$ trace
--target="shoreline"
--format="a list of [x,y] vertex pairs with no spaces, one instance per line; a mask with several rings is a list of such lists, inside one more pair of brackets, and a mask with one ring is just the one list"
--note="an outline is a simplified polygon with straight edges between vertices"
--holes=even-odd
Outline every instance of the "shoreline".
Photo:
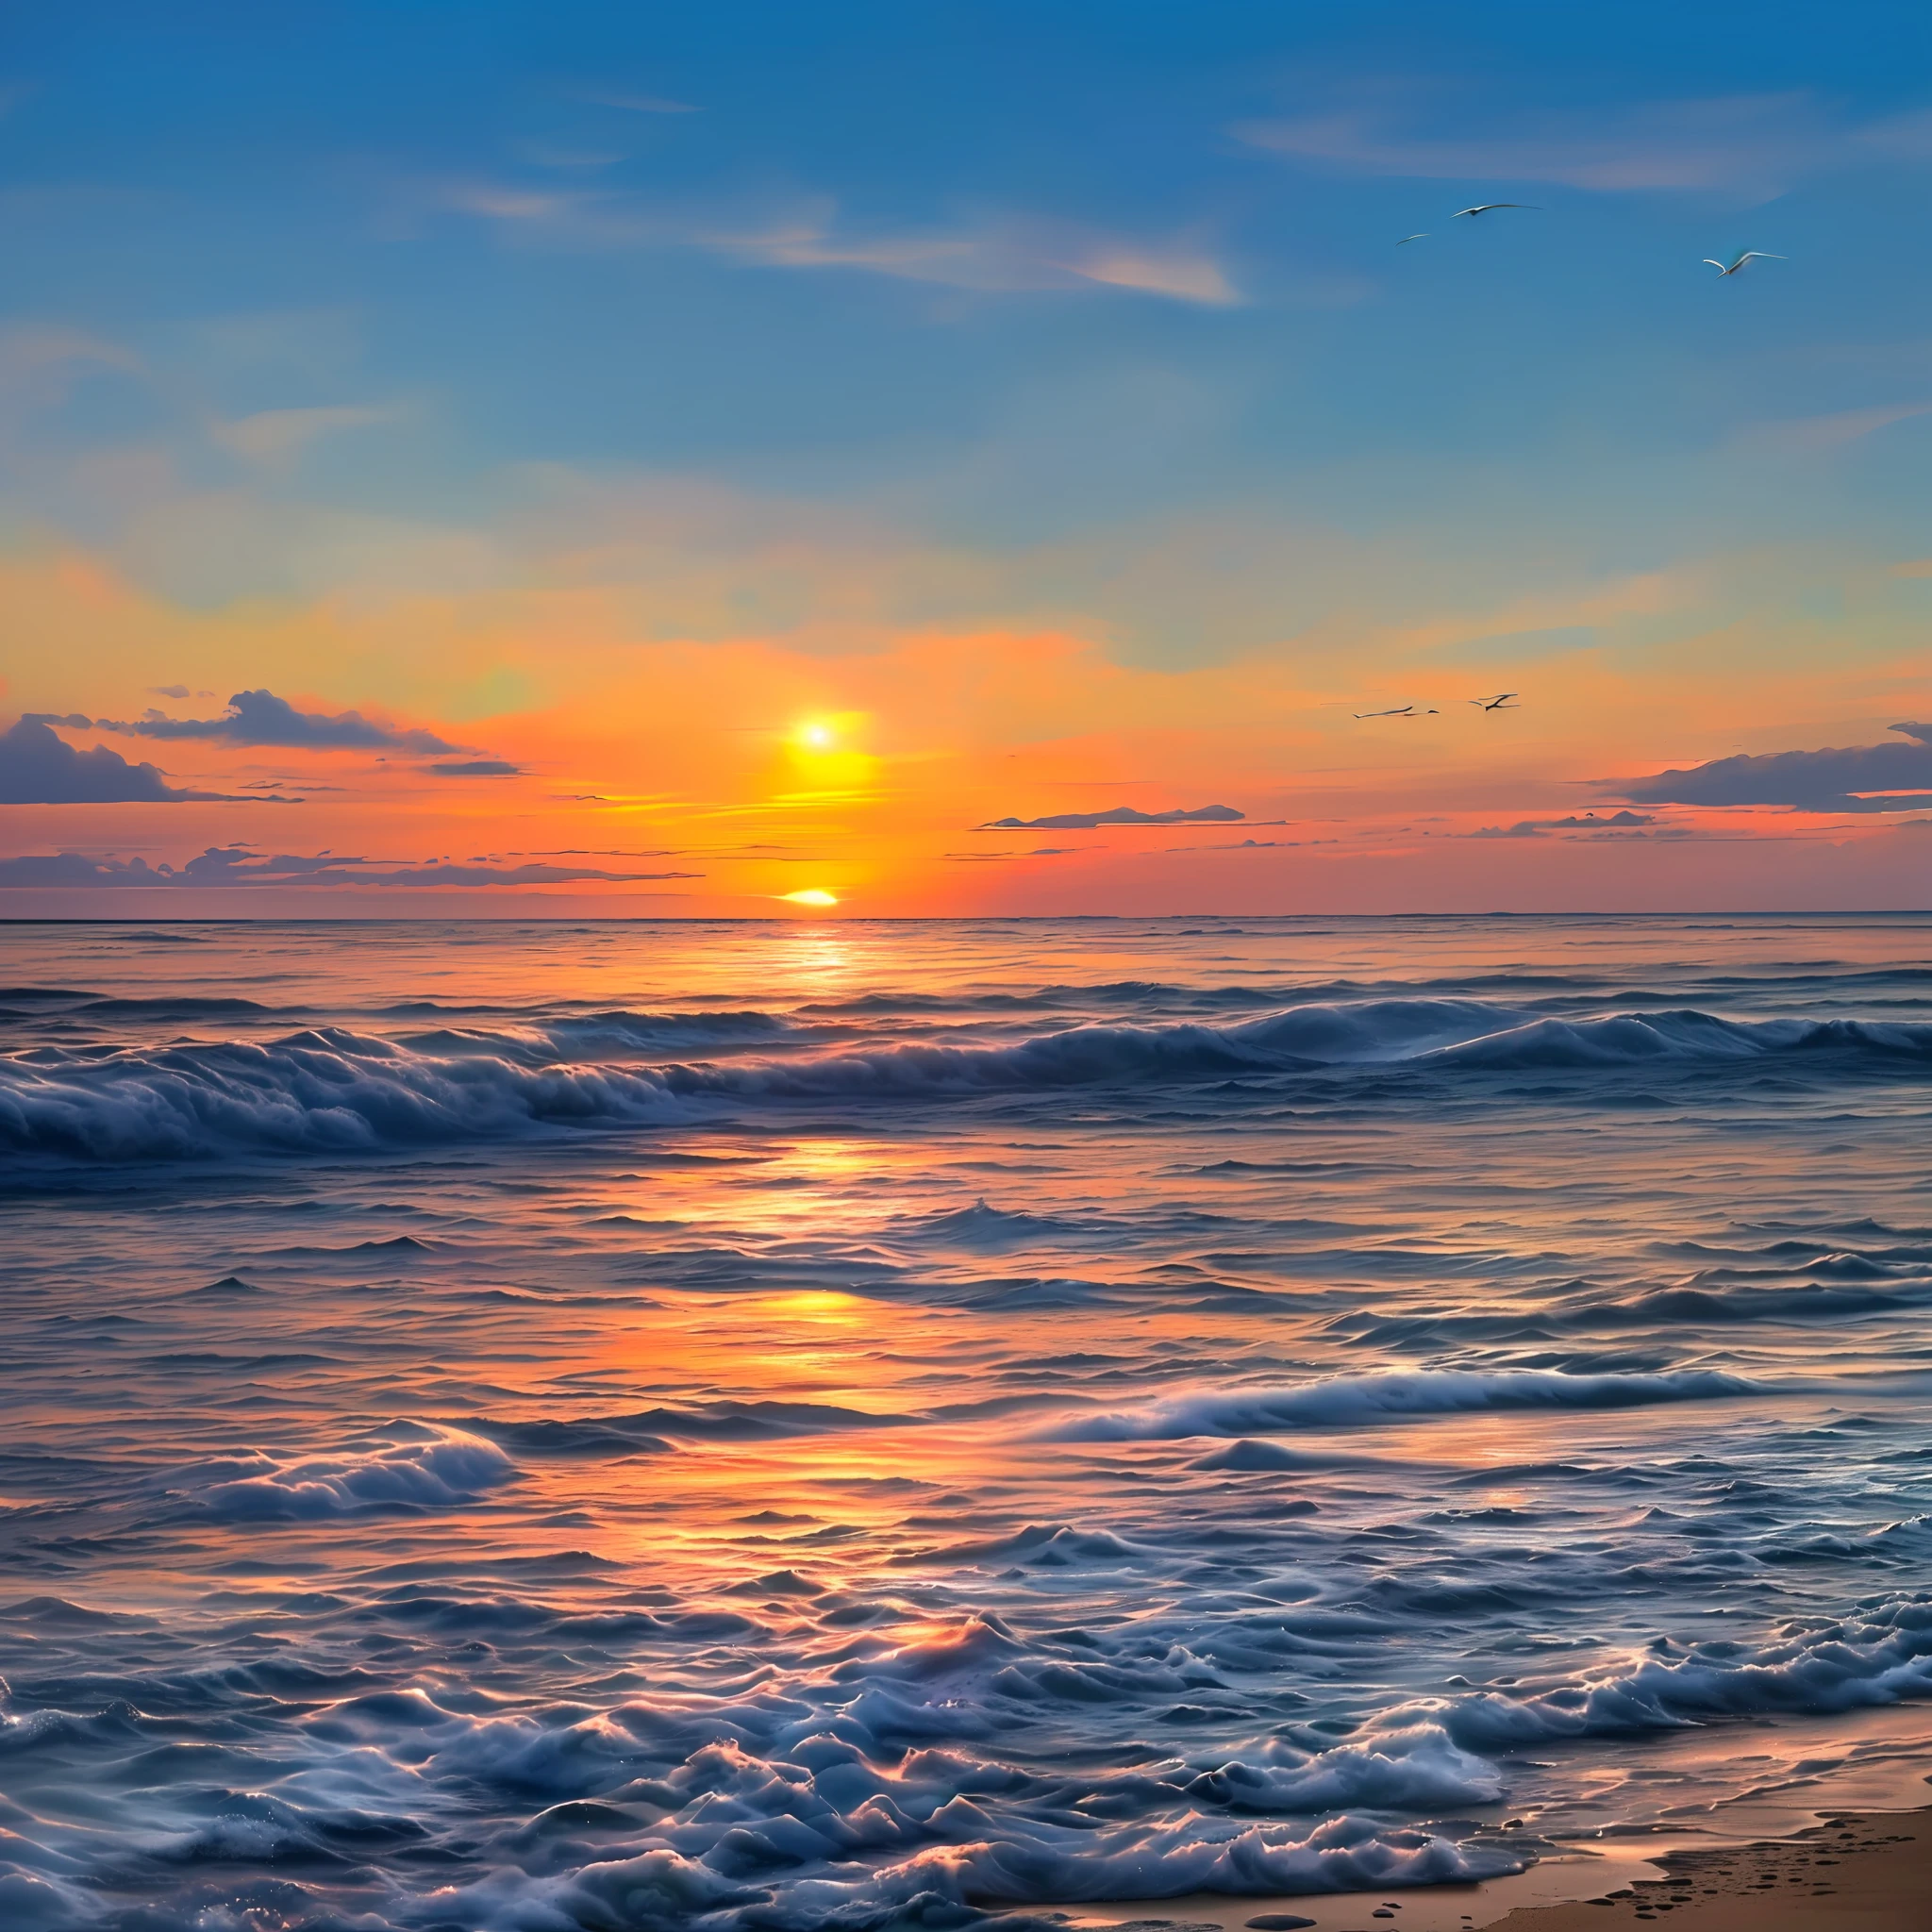
[[1796,1838],[1724,1849],[1701,1848],[1672,1853],[1656,1861],[1661,1874],[1582,1902],[1514,1910],[1499,1923],[1508,1932],[1582,1932],[1582,1928],[1657,1923],[1668,1914],[1674,1924],[1697,1925],[1708,1932],[1746,1932],[1746,1928],[1806,1928],[1811,1932],[1921,1932],[1932,1920],[1932,1807],[1913,1812],[1838,1813]]
[[1069,1932],[1259,1932],[1298,1925],[1309,1932],[1602,1932],[1666,1922],[1721,1932],[1920,1932],[1932,1925],[1932,1805],[1911,1809],[1830,1809],[1819,1821],[1787,1837],[1690,1846],[1657,1840],[1607,1850],[1567,1847],[1521,1874],[1467,1886],[1398,1889],[1386,1892],[1237,1897],[1214,1894],[1081,1906],[1066,1912]]

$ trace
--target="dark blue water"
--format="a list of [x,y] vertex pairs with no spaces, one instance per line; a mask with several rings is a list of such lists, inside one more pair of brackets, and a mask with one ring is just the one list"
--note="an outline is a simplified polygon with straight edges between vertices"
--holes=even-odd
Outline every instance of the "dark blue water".
[[1604,1830],[1709,1821],[1873,1753],[1869,1714],[1932,1695],[1932,920],[1881,919],[1113,922],[785,925],[10,927],[0,999],[7,1425],[0,1439],[0,1922],[34,1928],[458,1927],[531,1932],[1016,1923],[1092,1901],[1319,1892],[1506,1872]]

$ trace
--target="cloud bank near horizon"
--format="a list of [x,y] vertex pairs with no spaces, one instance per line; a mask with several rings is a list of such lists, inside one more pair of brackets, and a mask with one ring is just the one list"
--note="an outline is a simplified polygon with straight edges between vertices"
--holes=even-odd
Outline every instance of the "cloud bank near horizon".
[[1736,756],[1625,783],[1617,794],[1637,804],[1674,804],[1708,807],[1779,807],[1806,812],[1873,813],[1932,808],[1932,725],[1905,722],[1890,726],[1911,742]]
[[508,866],[427,861],[393,863],[329,854],[262,856],[242,846],[210,847],[177,868],[166,863],[152,866],[143,858],[96,858],[72,851],[0,859],[0,888],[81,888],[442,887],[522,887],[576,883],[634,883],[698,879],[705,874],[691,872],[631,873],[535,862]]
[[1193,823],[1232,823],[1243,820],[1245,813],[1222,804],[1191,808],[1174,808],[1159,813],[1147,813],[1129,807],[1117,807],[1088,813],[1063,813],[1027,820],[1012,816],[988,822],[976,829],[1090,829],[1117,825],[1166,825]]
[[[48,714],[25,714],[0,737],[0,805],[62,805],[127,803],[174,804],[201,802],[242,803],[296,802],[267,796],[248,797],[237,794],[174,787],[152,763],[132,764],[110,748],[99,745],[84,752],[65,741],[52,727]],[[85,727],[88,721],[76,714],[58,720],[71,727]]]
[[456,754],[464,750],[423,728],[387,725],[354,709],[333,714],[302,711],[264,688],[234,693],[220,718],[178,721],[154,711],[134,722],[98,721],[96,728],[159,741],[206,741],[240,747],[325,750],[334,749],[398,750],[425,755]]

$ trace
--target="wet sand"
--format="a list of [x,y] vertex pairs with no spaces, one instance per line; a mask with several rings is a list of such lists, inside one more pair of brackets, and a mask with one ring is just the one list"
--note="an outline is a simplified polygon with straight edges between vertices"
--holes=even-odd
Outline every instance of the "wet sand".
[[1396,1892],[1242,1900],[1205,1896],[1077,1910],[1070,1923],[1096,1932],[1262,1932],[1299,1925],[1319,1932],[1616,1932],[1616,1928],[1662,1923],[1716,1932],[1932,1932],[1932,1811],[1840,1812],[1790,1838],[1721,1847],[1557,1855],[1517,1876],[1473,1887],[1429,1888]]
[[1903,1814],[1858,1814],[1838,1817],[1794,1840],[1720,1850],[1685,1851],[1658,1860],[1662,1877],[1634,1883],[1592,1901],[1515,1910],[1499,1923],[1508,1932],[1573,1932],[1662,1921],[1719,1932],[1778,1932],[1786,1927],[1822,1932],[1924,1932],[1932,1925],[1932,1810]]

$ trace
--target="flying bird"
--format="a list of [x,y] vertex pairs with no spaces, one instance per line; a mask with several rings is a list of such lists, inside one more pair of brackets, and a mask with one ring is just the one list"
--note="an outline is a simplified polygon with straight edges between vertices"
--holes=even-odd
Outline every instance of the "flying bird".
[[1427,238],[1430,231],[1421,231],[1421,232],[1401,238],[1395,245],[1399,246],[1407,244],[1415,241]]
[[1730,276],[1740,271],[1750,260],[1759,258],[1787,259],[1783,256],[1762,251],[1744,251],[1737,256],[1727,266],[1722,261],[1709,258],[1703,258],[1704,263],[1719,269],[1721,278]]
[[1452,218],[1474,217],[1493,210],[1507,208],[1539,208],[1539,205],[1506,203],[1499,202],[1474,205],[1456,211]]
[[1467,702],[1485,711],[1492,711],[1504,708],[1517,708],[1521,707],[1508,701],[1520,697],[1520,693],[1509,692],[1496,695],[1487,700],[1471,700]]
[[1438,715],[1434,707],[1421,711],[1411,703],[1403,707],[1375,712],[1352,714],[1358,720],[1375,719],[1389,717],[1406,717],[1424,715]]

